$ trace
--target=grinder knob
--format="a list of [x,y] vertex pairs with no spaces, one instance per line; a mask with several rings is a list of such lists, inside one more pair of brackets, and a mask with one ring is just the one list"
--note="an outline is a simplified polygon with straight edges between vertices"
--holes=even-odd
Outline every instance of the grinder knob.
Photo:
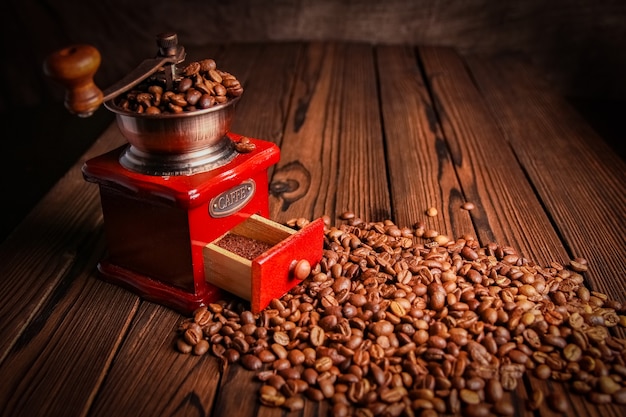
[[66,47],[49,55],[44,63],[44,71],[46,75],[56,80],[66,88],[64,104],[69,111],[81,117],[91,116],[101,104],[104,96],[102,91],[95,85],[93,78],[101,62],[100,52],[93,46],[83,44]]

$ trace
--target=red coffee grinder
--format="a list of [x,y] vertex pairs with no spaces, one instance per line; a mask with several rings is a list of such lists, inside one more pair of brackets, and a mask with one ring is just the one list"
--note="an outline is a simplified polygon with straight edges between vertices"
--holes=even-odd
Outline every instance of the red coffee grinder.
[[[108,281],[126,287],[148,300],[162,304],[187,314],[199,307],[221,299],[224,290],[250,301],[252,311],[257,312],[266,307],[273,298],[279,298],[309,274],[310,267],[321,260],[324,224],[320,218],[297,231],[269,220],[268,193],[268,168],[279,161],[280,151],[275,144],[229,132],[239,96],[205,109],[174,113],[151,114],[131,112],[120,107],[115,99],[155,74],[161,76],[170,88],[180,79],[186,53],[173,32],[157,35],[158,54],[155,58],[144,60],[137,68],[111,87],[101,92],[92,79],[100,64],[100,52],[90,45],[78,45],[65,48],[49,56],[44,65],[45,73],[66,86],[65,106],[78,116],[89,116],[102,104],[116,115],[117,126],[128,144],[87,161],[83,167],[84,179],[99,186],[108,255],[97,265],[102,277]],[[230,233],[272,246],[254,259],[250,259],[219,246],[219,240]]]

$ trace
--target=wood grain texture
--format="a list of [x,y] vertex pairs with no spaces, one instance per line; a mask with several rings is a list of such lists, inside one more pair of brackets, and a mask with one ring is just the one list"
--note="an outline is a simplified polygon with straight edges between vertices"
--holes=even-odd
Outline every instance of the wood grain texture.
[[626,177],[626,165],[573,110],[564,100],[557,95],[530,66],[502,59],[498,65],[492,65],[487,61],[476,57],[468,60],[472,72],[511,147],[559,230],[571,257],[580,256],[589,260],[590,269],[586,276],[593,287],[601,291],[613,294],[623,302],[626,298]]
[[[377,50],[380,98],[385,136],[385,149],[388,166],[390,188],[394,213],[393,217],[400,226],[411,226],[418,221],[424,222],[427,229],[433,229],[451,237],[459,237],[465,234],[475,235],[468,212],[460,209],[461,205],[465,200],[459,185],[449,152],[428,91],[422,75],[414,48],[397,46],[379,46]],[[429,218],[425,213],[431,207],[435,207],[440,215]]]
[[89,413],[94,416],[129,415],[174,415],[178,416],[209,415],[220,378],[220,365],[218,359],[209,355],[204,356],[182,355],[173,347],[175,330],[181,318],[179,314],[151,303],[143,302],[118,354]]
[[[2,348],[0,402],[3,415],[18,416],[31,416],[44,412],[49,415],[81,415],[86,412],[128,324],[136,306],[137,297],[95,279],[95,264],[103,252],[102,235],[98,231],[102,221],[96,189],[83,181],[80,169],[84,160],[122,143],[116,127],[112,126],[57,184],[4,243],[0,262],[2,273]],[[112,312],[104,317],[98,315],[109,308],[111,300],[115,300]],[[23,271],[25,265],[33,272],[28,274]],[[92,326],[97,321],[101,326]],[[68,338],[63,334],[76,336]]]
[[544,265],[551,260],[568,261],[567,253],[563,250],[558,237],[543,209],[542,205],[518,164],[484,99],[474,85],[460,57],[451,49],[420,48],[420,54],[432,93],[444,135],[451,152],[457,174],[466,198],[479,208],[471,212],[479,238],[483,244],[491,241],[514,246],[527,256]]
[[[121,289],[106,284],[85,273],[67,286],[65,295],[60,291],[52,295],[50,302],[37,318],[37,322],[28,327],[17,345],[19,349],[6,360],[0,369],[0,373],[4,375],[0,398],[4,416],[36,416],[44,409],[48,415],[63,415],[69,412],[73,415],[85,415],[109,367],[117,349],[125,335],[138,299]],[[98,322],[98,326],[85,325],[85,321]],[[93,262],[88,270],[93,270]]]
[[364,218],[390,218],[388,191],[379,112],[371,104],[376,98],[376,82],[371,48],[361,44],[311,43],[305,51],[294,89],[289,115],[281,148],[281,161],[277,166],[271,181],[270,216],[281,223],[298,216],[314,218],[327,214],[335,220],[342,211],[351,210]]
[[[0,368],[3,383],[0,392],[0,401],[3,416],[29,416],[45,414],[50,416],[73,415],[85,415],[124,337],[137,305],[137,297],[123,290],[96,279],[93,273],[97,257],[102,255],[102,247],[85,240],[85,248],[95,248],[93,255],[80,257],[91,262],[77,265],[71,269],[37,314],[37,318],[27,327]],[[96,240],[101,240],[101,235],[95,235]]]
[[[77,260],[78,254],[83,253],[81,247],[89,236],[98,228],[101,221],[97,187],[92,187],[84,182],[80,169],[81,165],[80,160],[42,200],[40,206],[34,209],[17,229],[13,235],[3,242],[0,257],[0,293],[8,302],[0,304],[0,316],[4,318],[0,327],[0,359],[4,357],[24,328],[34,317],[46,298],[66,275],[71,267]],[[116,127],[111,127],[84,157],[87,158],[96,154],[109,146],[109,140],[120,142],[120,138],[115,136]],[[20,265],[28,265],[34,273],[23,277]],[[66,206],[66,201],[72,201],[76,204],[71,207]]]
[[304,47],[302,43],[264,43],[248,45],[230,45],[227,50],[227,54],[221,57],[219,62],[226,70],[237,76],[244,88],[244,93],[237,105],[237,112],[232,127],[232,131],[246,136],[270,141],[280,146],[283,139],[284,126],[286,122],[293,86],[295,81],[297,64]]

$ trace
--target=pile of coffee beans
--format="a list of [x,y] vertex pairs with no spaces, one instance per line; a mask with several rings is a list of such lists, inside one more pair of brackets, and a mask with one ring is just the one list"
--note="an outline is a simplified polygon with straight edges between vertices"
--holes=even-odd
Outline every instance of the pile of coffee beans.
[[[617,336],[615,330],[626,325],[625,305],[585,286],[583,276],[589,265],[580,257],[564,265],[554,262],[544,268],[530,261],[510,247],[492,243],[482,246],[470,235],[454,240],[440,237],[416,238],[430,233],[420,224],[401,228],[391,221],[365,222],[346,212],[344,225],[326,227],[324,257],[303,283],[258,314],[250,313],[244,301],[228,300],[203,307],[181,323],[176,340],[179,351],[200,355],[209,352],[228,364],[237,363],[254,372],[262,384],[258,393],[261,404],[293,411],[302,409],[306,401],[329,401],[332,416],[432,416],[454,414],[468,416],[511,415],[515,413],[511,395],[526,375],[569,384],[568,389],[597,404],[626,404],[626,339]],[[563,390],[557,389],[550,393],[539,390],[530,391],[526,403],[531,411],[546,406],[562,414],[571,411]],[[289,225],[305,226],[305,219],[295,219]]]
[[172,89],[167,89],[164,71],[160,71],[137,86],[116,99],[116,105],[120,108],[129,112],[151,114],[191,112],[200,109],[206,109],[216,105],[225,103],[230,100],[242,95],[244,89],[234,75],[216,68],[216,62],[212,59],[206,59],[192,62],[182,69],[180,79],[174,80]]

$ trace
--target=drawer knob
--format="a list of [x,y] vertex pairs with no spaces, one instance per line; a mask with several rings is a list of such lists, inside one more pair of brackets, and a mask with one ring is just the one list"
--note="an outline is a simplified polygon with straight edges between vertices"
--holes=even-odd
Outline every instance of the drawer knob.
[[311,272],[311,267],[310,262],[305,259],[300,260],[292,262],[292,271],[295,278],[299,280],[303,280],[307,278]]

